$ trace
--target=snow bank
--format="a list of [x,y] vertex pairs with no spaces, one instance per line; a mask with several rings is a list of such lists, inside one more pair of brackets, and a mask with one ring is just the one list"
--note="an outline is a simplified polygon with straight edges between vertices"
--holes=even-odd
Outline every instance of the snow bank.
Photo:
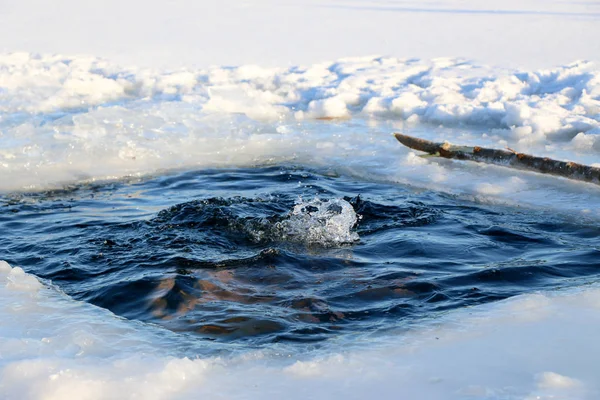
[[306,66],[283,68],[264,68],[253,65],[167,71],[120,67],[105,60],[87,57],[42,56],[22,53],[0,55],[0,191],[46,188],[79,181],[118,178],[180,168],[237,167],[289,162],[313,168],[323,167],[359,177],[409,184],[492,201],[540,204],[556,199],[557,207],[597,213],[597,194],[591,187],[502,169],[420,158],[395,142],[390,132],[398,130],[432,140],[513,149],[538,155],[590,164],[597,163],[600,150],[600,71],[594,63],[580,62],[549,70],[527,71],[483,67],[465,60],[442,58],[427,61],[377,57],[350,58]]
[[298,354],[278,348],[211,357],[205,344],[183,350],[181,341],[175,334],[150,326],[116,317],[109,312],[71,299],[16,267],[0,262],[0,319],[12,322],[0,326],[0,396],[6,399],[171,399],[198,397],[223,398],[281,398],[282,392],[291,399],[308,397],[318,399],[341,398],[360,399],[376,393],[381,398],[463,399],[468,398],[511,399],[596,399],[600,393],[600,374],[596,366],[600,351],[594,340],[600,323],[600,288],[591,287],[563,292],[520,296],[503,302],[453,312],[409,330],[404,329],[381,336],[356,338],[351,342],[329,343],[317,353]]
[[[0,110],[3,114],[4,125],[19,125],[27,115],[51,122],[63,114],[75,114],[71,118],[91,113],[99,108],[145,112],[137,118],[149,119],[146,129],[155,130],[175,121],[153,107],[178,104],[180,110],[210,113],[240,113],[259,120],[339,118],[380,116],[436,125],[477,127],[509,130],[508,138],[520,140],[570,140],[578,134],[600,127],[600,68],[590,62],[579,62],[549,70],[519,71],[485,68],[461,59],[437,59],[426,61],[376,57],[351,58],[303,67],[279,68],[263,68],[256,66],[216,67],[206,70],[157,71],[141,69],[125,69],[102,59],[79,57],[43,56],[21,53],[0,56]],[[124,132],[133,121],[128,121],[125,115],[115,114],[112,119],[121,118]],[[106,124],[111,122],[105,110],[103,117]]]

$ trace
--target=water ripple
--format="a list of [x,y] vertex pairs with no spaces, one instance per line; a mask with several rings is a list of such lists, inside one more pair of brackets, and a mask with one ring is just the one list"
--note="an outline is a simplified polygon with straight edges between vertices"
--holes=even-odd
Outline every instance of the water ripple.
[[191,171],[171,176],[75,186],[56,191],[8,195],[0,198],[1,258],[51,281],[74,298],[92,303],[124,317],[161,325],[191,338],[227,343],[242,342],[253,346],[277,342],[312,343],[340,335],[362,332],[380,332],[434,316],[447,310],[510,297],[517,294],[599,279],[600,264],[599,227],[542,212],[523,212],[515,208],[472,203],[435,192],[415,192],[398,185],[359,181],[289,166],[250,169]]

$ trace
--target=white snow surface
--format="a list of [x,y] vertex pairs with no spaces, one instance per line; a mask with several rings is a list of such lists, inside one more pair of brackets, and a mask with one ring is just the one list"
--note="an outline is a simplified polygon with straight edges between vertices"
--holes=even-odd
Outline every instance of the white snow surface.
[[[600,2],[593,0],[418,1],[414,0],[324,0],[280,1],[266,0],[74,1],[8,0],[0,5],[0,192],[41,189],[92,180],[117,179],[130,175],[163,174],[174,169],[248,166],[293,163],[364,178],[435,189],[478,201],[551,209],[596,224],[600,215],[600,194],[597,186],[495,167],[423,158],[395,142],[392,131],[459,144],[501,147],[590,164],[600,164]],[[186,346],[180,338],[160,328],[125,320],[91,305],[75,301],[48,283],[0,260],[0,397],[4,399],[91,399],[288,398],[501,399],[596,399],[600,397],[597,334],[599,326],[600,290],[597,286],[521,296],[502,302],[449,313],[446,317],[382,337],[330,343],[322,352],[303,355],[274,349],[218,357],[184,358],[174,350]]]
[[43,0],[7,0],[0,3],[0,51],[11,52],[24,50],[39,53],[90,54],[113,60],[121,64],[166,67],[256,64],[270,66],[287,66],[371,54],[428,59],[436,57],[464,57],[488,64],[534,68],[547,68],[583,59],[600,62],[600,3],[595,0],[485,0],[225,0],[178,0],[158,1],[136,0],[106,0],[99,2],[71,0],[55,0],[50,3]]
[[106,60],[90,57],[13,53],[0,56],[0,191],[39,189],[85,180],[113,179],[165,170],[230,166],[252,166],[286,162],[311,167],[327,167],[341,173],[435,189],[484,201],[540,206],[598,216],[598,187],[495,167],[421,158],[397,143],[391,134],[395,130],[438,141],[503,148],[589,164],[597,163],[600,150],[600,69],[596,63],[578,62],[551,69],[529,70],[486,67],[464,59],[444,58],[425,60],[369,56],[284,68],[268,68],[255,65],[198,69],[159,70],[121,67]]
[[189,358],[171,355],[178,344],[177,340],[159,328],[127,321],[94,306],[73,300],[53,287],[42,284],[33,276],[0,260],[0,319],[11,323],[0,324],[0,393],[3,399],[25,400],[30,399],[185,399],[190,398],[243,399],[247,398],[278,399],[283,395],[290,399],[368,398],[374,394],[383,399],[585,399],[597,399],[600,394],[600,373],[596,367],[600,352],[596,342],[597,328],[600,324],[600,288],[594,286],[563,292],[524,295],[494,304],[458,311],[392,336],[363,338],[361,342],[334,344],[308,356],[271,350],[251,351],[230,356]]

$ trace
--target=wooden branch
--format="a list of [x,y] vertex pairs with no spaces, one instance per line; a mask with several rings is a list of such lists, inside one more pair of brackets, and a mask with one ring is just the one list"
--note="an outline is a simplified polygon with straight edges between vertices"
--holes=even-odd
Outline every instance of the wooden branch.
[[564,177],[570,179],[600,184],[600,168],[580,164],[572,162],[568,162],[539,157],[517,152],[485,148],[477,146],[471,147],[453,145],[449,143],[438,143],[401,134],[395,133],[396,139],[405,146],[434,155],[446,158],[486,163],[536,172]]

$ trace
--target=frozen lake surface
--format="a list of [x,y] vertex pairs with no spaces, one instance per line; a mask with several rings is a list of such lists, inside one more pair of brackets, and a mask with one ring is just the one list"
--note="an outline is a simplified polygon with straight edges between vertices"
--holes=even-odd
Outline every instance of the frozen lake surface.
[[600,131],[599,2],[582,2],[366,1],[243,2],[239,1],[105,2],[94,5],[65,0],[48,5],[31,0],[3,4],[0,22],[0,180],[0,266],[0,397],[11,399],[333,398],[520,399],[596,399],[600,394],[595,333],[599,329],[600,186],[498,167],[424,157],[398,144],[391,132],[401,132],[431,140],[503,148],[587,164],[600,164]]

